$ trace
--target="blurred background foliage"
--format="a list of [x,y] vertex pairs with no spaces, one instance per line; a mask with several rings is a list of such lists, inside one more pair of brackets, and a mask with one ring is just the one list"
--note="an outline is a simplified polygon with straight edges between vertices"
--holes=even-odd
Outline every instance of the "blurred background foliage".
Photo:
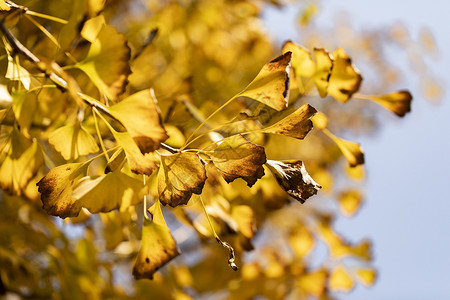
[[[350,292],[356,284],[373,285],[378,274],[372,263],[371,240],[348,241],[342,233],[334,232],[333,221],[337,215],[354,216],[364,202],[364,166],[350,168],[336,145],[321,131],[312,131],[304,141],[275,136],[253,136],[252,140],[264,145],[269,159],[302,159],[314,179],[323,186],[322,191],[303,205],[292,201],[271,176],[265,176],[249,189],[242,180],[226,184],[212,169],[202,195],[218,234],[236,249],[239,272],[233,272],[226,263],[227,253],[214,239],[195,197],[188,206],[162,210],[182,254],[156,273],[153,280],[133,280],[131,270],[140,242],[141,205],[126,210],[92,215],[85,213],[76,218],[61,220],[44,213],[35,184],[48,170],[66,161],[50,144],[43,142],[45,165],[38,166],[34,176],[22,184],[20,193],[3,191],[0,203],[0,294],[7,298],[100,299],[142,299],[251,299],[257,296],[269,299],[332,299],[340,292]],[[326,1],[312,1],[293,6],[295,1],[231,0],[148,0],[136,1],[66,0],[16,1],[33,11],[67,20],[67,25],[40,18],[33,18],[56,38],[59,48],[28,18],[21,14],[9,26],[19,41],[44,61],[56,61],[70,73],[85,93],[95,98],[101,97],[94,79],[72,66],[88,57],[89,43],[80,33],[87,22],[101,15],[125,37],[131,49],[126,89],[110,91],[114,96],[123,97],[147,88],[154,88],[164,124],[170,136],[169,144],[179,148],[200,122],[222,104],[244,88],[255,76],[264,64],[281,54],[282,45],[269,35],[263,14],[266,9],[298,8],[298,29],[303,39],[293,41],[311,50],[319,46],[332,50],[341,46],[363,72],[362,92],[373,94],[388,93],[401,84],[402,72],[389,57],[390,48],[405,52],[418,76],[423,76],[424,94],[436,102],[442,92],[423,62],[423,54],[432,55],[436,51],[431,33],[424,31],[420,43],[412,41],[400,23],[388,29],[356,32],[344,19],[337,21],[334,28],[325,30],[314,25],[315,18]],[[354,100],[344,105],[330,97],[322,99],[315,95],[299,95],[293,88],[290,101],[296,104],[310,103],[328,116],[330,130],[338,136],[355,139],[361,134],[372,134],[382,125],[381,107],[366,101]],[[75,103],[59,89],[42,89],[25,99],[26,112],[21,121],[24,136],[46,141],[51,131],[75,119],[78,112]],[[262,109],[245,100],[235,102],[211,120],[211,127],[226,122],[243,111]],[[111,82],[124,79],[114,77],[115,68],[124,68],[114,51],[103,53],[104,79]],[[11,132],[10,117],[2,111],[2,138]],[[87,116],[84,125],[91,134],[96,133],[91,116]],[[8,63],[4,49],[0,67],[5,75]],[[261,115],[269,119],[275,112],[265,107]],[[21,65],[31,73],[35,70],[24,60]],[[104,38],[114,40],[117,33],[113,32]],[[0,83],[12,85],[3,77]],[[149,182],[151,193],[156,183]]]

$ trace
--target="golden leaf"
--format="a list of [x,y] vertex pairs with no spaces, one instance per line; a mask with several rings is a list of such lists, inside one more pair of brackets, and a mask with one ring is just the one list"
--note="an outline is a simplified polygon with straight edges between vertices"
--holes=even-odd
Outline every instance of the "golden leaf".
[[136,178],[123,173],[120,169],[116,170],[105,175],[96,178],[86,177],[81,178],[73,188],[72,201],[65,204],[63,213],[66,216],[77,216],[82,208],[86,208],[90,213],[108,212],[118,208],[122,211],[131,206],[141,202],[145,192],[145,189],[142,181]]
[[44,159],[42,151],[37,141],[32,141],[28,139],[20,132],[15,128],[13,128],[11,135],[4,145],[4,149],[8,149],[5,157],[0,168],[0,188],[8,193],[16,195],[21,195],[28,183],[37,172],[40,167],[42,166]]
[[268,160],[266,165],[267,165],[281,187],[291,196],[302,203],[310,197],[316,194],[322,187],[314,181],[305,169],[303,162],[299,160],[283,162],[280,161]]
[[292,249],[298,258],[302,258],[308,255],[312,250],[315,244],[315,239],[312,235],[306,228],[303,224],[295,229],[289,234],[289,243]]
[[81,36],[90,42],[93,43],[102,29],[106,24],[106,23],[105,19],[103,15],[99,15],[90,19],[85,22],[82,29],[80,33]]
[[288,106],[289,90],[289,75],[291,56],[291,52],[287,52],[264,65],[262,69],[249,85],[240,93],[236,96],[244,96],[260,102],[278,111],[284,110]]
[[37,106],[37,99],[35,95],[30,93],[23,93],[19,92],[17,93],[13,93],[12,97],[13,99],[13,105],[12,107],[14,112],[15,118],[19,124],[21,129],[27,132],[31,126],[33,119]]
[[325,49],[319,48],[315,48],[314,50],[316,65],[316,71],[313,79],[319,94],[322,98],[327,96],[331,73],[334,65],[334,63],[330,55]]
[[238,229],[246,238],[250,239],[253,237],[256,230],[255,225],[255,218],[254,213],[251,207],[246,205],[238,205],[236,206],[232,206],[231,212],[231,216],[238,225]]
[[142,232],[142,240],[140,249],[133,267],[133,276],[137,279],[142,279],[144,278],[153,279],[153,274],[164,265],[179,254],[176,243],[172,236],[168,227],[167,226],[162,213],[159,201],[157,201],[148,211],[152,214],[153,218],[152,220],[144,219],[144,222]]
[[0,0],[0,11],[9,11],[11,8],[6,4],[5,0]]
[[126,155],[122,147],[116,151],[114,153],[110,158],[105,169],[105,174],[106,174],[115,170],[122,167],[124,162],[126,158]]
[[136,143],[143,154],[151,152],[159,148],[161,142],[167,139],[168,137],[164,128],[163,128],[157,103],[152,90],[143,90],[125,98],[125,99],[109,108],[110,113],[124,125],[128,132]]
[[305,93],[305,82],[303,78],[311,78],[314,74],[316,70],[316,65],[312,59],[310,52],[306,49],[288,40],[284,45],[282,49],[282,53],[292,52],[292,59],[291,61],[293,70],[294,70],[295,77],[300,93],[303,94]]
[[341,266],[337,267],[331,271],[330,277],[328,283],[330,290],[335,291],[345,292],[349,292],[353,289],[354,285],[354,283],[350,276],[349,276],[347,271]]
[[12,105],[13,101],[12,97],[10,94],[6,85],[0,84],[0,107],[9,107]]
[[332,69],[328,87],[328,94],[333,97],[339,101],[344,103],[348,101],[354,93],[358,91],[362,80],[360,73],[356,70],[352,64],[351,60],[344,51],[343,49],[339,48],[333,52],[334,65]]
[[68,209],[72,204],[73,200],[72,194],[73,192],[73,185],[75,184],[76,180],[85,175],[87,171],[88,164],[76,163],[71,163],[56,167],[50,170],[47,175],[42,178],[36,185],[38,186],[38,190],[41,194],[41,199],[43,203],[43,209],[50,214],[59,216],[63,218],[73,215]]
[[321,297],[325,293],[326,281],[328,275],[326,269],[320,269],[315,271],[310,272],[298,278],[297,283],[299,290],[304,293],[309,294],[317,298]]
[[358,95],[359,98],[366,99],[374,101],[378,103],[390,111],[401,117],[405,116],[405,114],[411,111],[412,96],[410,92],[405,90],[401,90],[403,91],[398,91],[383,95]]
[[225,139],[213,150],[206,153],[211,159],[214,165],[220,172],[225,180],[229,183],[233,181],[237,178],[241,178],[245,180],[248,186],[252,186],[256,181],[264,175],[264,170],[263,165],[266,161],[266,155],[263,147],[252,143],[241,135],[235,135]]
[[356,190],[347,190],[349,191],[342,192],[338,197],[338,201],[341,212],[346,216],[349,217],[353,216],[359,209],[363,200],[360,192]]
[[336,144],[339,148],[351,167],[354,167],[358,165],[364,164],[364,153],[362,147],[357,143],[346,140],[338,137],[331,133],[327,128],[322,131],[331,138]]
[[59,128],[54,131],[49,135],[48,140],[50,144],[54,146],[57,151],[61,153],[61,154],[65,160],[78,159],[79,156],[84,156],[91,153],[95,153],[99,151],[99,148],[95,140],[85,128],[80,124],[70,124]]
[[206,170],[204,165],[200,158],[196,153],[184,152],[170,155],[162,155],[160,169],[158,173],[158,188],[159,198],[162,204],[174,207],[183,204],[187,204],[192,194],[201,194],[206,178]]
[[85,72],[100,91],[104,95],[110,99],[116,100],[118,96],[123,93],[127,82],[127,78],[131,71],[129,64],[131,53],[130,49],[127,45],[127,40],[122,34],[118,33],[114,27],[105,24],[102,28],[93,42],[85,59],[75,66]]
[[356,273],[358,279],[363,285],[367,287],[372,286],[375,282],[377,277],[377,273],[376,270],[369,268],[357,268]]
[[326,129],[328,126],[328,118],[321,112],[317,112],[311,119],[311,120],[313,123],[314,128],[320,130]]
[[13,81],[20,81],[23,85],[23,87],[27,90],[37,87],[39,87],[41,84],[37,79],[18,63],[18,59],[16,62],[11,56],[8,56],[8,61],[7,70],[5,76],[5,78],[9,79]]
[[286,117],[272,125],[263,129],[262,132],[283,135],[293,137],[299,139],[303,139],[307,134],[313,127],[313,122],[309,119],[317,113],[316,109],[308,104],[304,104],[298,109]]

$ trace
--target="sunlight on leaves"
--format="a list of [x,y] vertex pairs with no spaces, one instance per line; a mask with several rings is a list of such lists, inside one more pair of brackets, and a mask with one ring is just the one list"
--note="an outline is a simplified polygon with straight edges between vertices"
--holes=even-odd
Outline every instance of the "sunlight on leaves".
[[313,271],[301,276],[297,280],[298,289],[303,293],[313,296],[317,298],[321,297],[325,291],[326,282],[328,274],[327,275],[327,270],[323,269],[318,269],[320,270]]
[[284,162],[280,161],[268,160],[266,164],[269,168],[279,184],[288,194],[300,202],[303,203],[310,197],[316,194],[322,187],[314,181],[305,169],[303,162],[299,160],[295,161],[286,161]]
[[137,279],[141,279],[145,278],[149,279],[153,279],[153,274],[160,268],[179,254],[176,243],[172,236],[163,216],[159,201],[155,201],[157,202],[151,207],[148,210],[152,216],[152,220],[145,218],[142,231],[142,239],[140,249],[133,267],[133,276]]
[[263,166],[266,161],[266,155],[263,147],[252,143],[241,135],[237,135],[224,139],[213,151],[207,151],[206,153],[211,159],[214,165],[220,172],[228,184],[237,178],[241,178],[246,181],[248,186],[252,186],[256,181],[264,175],[264,170]]
[[319,93],[320,97],[326,97],[328,93],[328,88],[330,80],[331,73],[334,65],[334,63],[330,55],[325,49],[319,48],[314,48],[314,52],[316,64],[316,71],[313,80]]
[[11,57],[12,56],[8,56],[8,64],[5,76],[5,78],[9,79],[13,81],[20,81],[25,89],[28,90],[32,88],[38,87],[41,85],[39,81],[31,74]]
[[405,116],[405,114],[411,111],[412,96],[410,92],[405,90],[401,90],[403,91],[398,91],[383,95],[357,95],[358,98],[371,100],[381,105],[385,108],[394,113],[398,116],[401,117]]
[[272,125],[263,129],[262,132],[283,135],[299,139],[303,139],[313,127],[313,123],[310,119],[317,113],[316,109],[308,104],[304,104],[304,105],[286,117]]
[[236,96],[244,96],[260,102],[278,111],[284,110],[288,106],[289,90],[289,76],[291,56],[291,52],[287,52],[263,66],[261,70],[249,85],[240,93]]
[[305,78],[309,78],[313,76],[316,70],[316,66],[313,60],[312,60],[310,52],[306,49],[288,40],[284,45],[282,49],[282,53],[292,52],[292,67],[294,71],[295,77],[300,93],[303,94],[305,93]]
[[288,238],[290,246],[294,252],[296,256],[302,258],[308,255],[313,249],[315,245],[315,239],[311,233],[307,229],[302,223],[301,225],[296,228],[290,233]]
[[34,94],[20,92],[12,93],[13,101],[13,109],[15,117],[21,128],[23,130],[28,134],[28,130],[29,130],[33,121],[33,118],[37,108],[37,98]]
[[73,159],[76,160],[80,156],[84,156],[89,154],[98,152],[99,148],[95,140],[85,128],[80,124],[70,124],[59,128],[55,130],[49,135],[48,140],[50,144],[54,146],[57,151],[60,152],[64,159],[69,160]]
[[193,193],[198,195],[201,194],[206,178],[207,179],[205,166],[198,155],[194,153],[185,152],[171,155],[162,155],[160,169],[158,173],[158,188],[159,198],[162,204],[174,207],[183,204],[187,204]]
[[11,94],[10,94],[6,85],[0,84],[0,107],[8,107],[12,105],[13,101]]
[[354,283],[352,279],[349,275],[347,271],[342,266],[338,266],[331,271],[330,277],[328,283],[329,288],[333,291],[337,291],[349,293],[353,288],[354,286]]
[[322,131],[333,140],[339,148],[351,167],[359,165],[364,164],[364,153],[362,147],[357,143],[346,140],[338,137],[331,133],[327,128]]
[[347,217],[351,217],[355,215],[359,210],[363,201],[363,199],[361,193],[357,190],[348,190],[339,194],[338,198],[338,202],[340,210],[343,215]]
[[375,282],[377,278],[377,274],[376,270],[369,268],[357,268],[356,273],[357,278],[364,286],[368,287],[372,286]]
[[136,143],[143,154],[151,152],[159,148],[161,142],[165,141],[169,137],[163,127],[157,102],[152,90],[143,90],[125,98],[125,99],[109,108],[110,113],[124,125],[128,132]]
[[343,103],[347,102],[351,97],[354,93],[358,91],[362,80],[362,77],[359,72],[352,64],[351,59],[347,55],[342,48],[337,48],[332,54],[334,63],[329,81],[328,94]]

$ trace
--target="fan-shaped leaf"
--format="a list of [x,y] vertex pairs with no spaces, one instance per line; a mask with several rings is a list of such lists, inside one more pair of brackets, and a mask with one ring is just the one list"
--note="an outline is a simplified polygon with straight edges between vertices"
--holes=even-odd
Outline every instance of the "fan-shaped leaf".
[[354,285],[354,283],[350,276],[349,276],[347,271],[341,266],[338,266],[331,272],[330,277],[328,283],[330,290],[335,291],[345,292],[349,292],[353,289]]
[[339,206],[341,211],[345,216],[350,217],[354,215],[359,209],[361,207],[362,199],[363,201],[362,196],[360,192],[356,190],[350,190],[343,192],[339,195],[338,200]]
[[251,83],[240,93],[236,96],[244,96],[260,102],[278,111],[280,111],[287,108],[289,95],[289,76],[291,56],[291,52],[287,52],[263,66],[261,70]]
[[237,178],[242,178],[247,182],[248,186],[252,186],[256,181],[264,175],[264,170],[263,165],[266,161],[266,155],[263,147],[252,143],[241,135],[237,135],[224,139],[213,151],[208,151],[207,155],[210,156],[215,167],[219,170],[223,177],[228,183],[233,181]]
[[322,131],[327,134],[337,145],[348,162],[350,166],[354,167],[355,166],[362,164],[364,164],[364,153],[362,147],[357,143],[346,140],[343,139],[338,137],[333,134],[327,129],[326,129]]
[[207,178],[205,166],[198,155],[194,153],[185,152],[169,155],[161,155],[161,165],[158,174],[158,191],[161,203],[165,205],[169,205],[173,207],[183,204],[187,204],[192,194],[201,194],[206,178]]
[[28,131],[32,123],[34,115],[36,111],[37,105],[37,100],[35,95],[31,93],[26,93],[18,92],[13,94],[13,109],[15,117],[21,128]]
[[162,126],[162,123],[156,99],[153,94],[152,90],[144,90],[127,97],[122,101],[114,105],[109,108],[110,113],[124,125],[128,132],[136,143],[143,154],[154,151],[159,148],[160,143],[167,139],[168,137],[165,130]]
[[298,87],[301,94],[305,93],[305,82],[304,78],[311,78],[316,71],[316,65],[312,59],[310,52],[306,49],[288,40],[284,45],[282,49],[282,53],[292,52],[292,59],[291,61]]
[[364,285],[368,287],[373,285],[375,281],[377,276],[377,272],[373,269],[367,268],[359,268],[356,270],[356,274],[359,281]]
[[142,240],[140,249],[133,267],[133,274],[136,279],[141,279],[143,278],[152,279],[155,272],[164,265],[179,254],[176,243],[171,234],[169,229],[166,224],[162,213],[159,201],[157,201],[148,211],[152,214],[153,218],[152,220],[144,219],[143,229],[142,230]]
[[313,127],[313,122],[309,119],[317,113],[316,109],[308,104],[305,104],[291,114],[281,120],[270,126],[262,130],[263,132],[268,133],[283,135],[293,137],[299,139],[303,139],[307,134]]
[[412,97],[411,92],[404,90],[402,91],[398,91],[383,95],[362,95],[364,99],[368,99],[374,101],[378,103],[387,109],[399,116],[402,117],[407,113],[411,111],[411,107]]
[[320,96],[322,97],[326,97],[328,93],[328,89],[330,78],[334,63],[330,55],[325,49],[319,48],[315,48],[314,50],[316,65],[316,71],[313,78],[315,84]]
[[59,128],[54,131],[50,134],[48,139],[49,143],[53,145],[57,151],[61,153],[61,154],[65,160],[75,159],[76,160],[79,156],[83,156],[91,153],[95,153],[99,151],[99,148],[95,140],[85,128],[80,124],[70,124]]
[[282,162],[280,161],[268,160],[266,165],[267,165],[275,177],[280,186],[291,196],[302,203],[310,197],[316,194],[321,188],[321,186],[315,182],[307,172],[302,161]]
[[338,47],[333,53],[334,64],[331,73],[330,80],[329,78],[328,94],[333,97],[339,101],[344,103],[349,100],[354,93],[358,91],[362,80],[362,77],[359,72],[352,64],[351,60],[344,51],[344,50]]
[[300,291],[307,294],[311,295],[319,299],[325,292],[326,282],[328,274],[326,269],[320,269],[308,273],[298,278],[297,283]]

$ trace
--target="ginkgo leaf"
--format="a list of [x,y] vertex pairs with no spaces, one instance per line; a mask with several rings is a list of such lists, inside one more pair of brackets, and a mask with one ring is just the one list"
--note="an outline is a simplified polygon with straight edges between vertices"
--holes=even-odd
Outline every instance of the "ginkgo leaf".
[[315,239],[305,226],[302,225],[294,229],[289,235],[288,240],[291,247],[297,257],[302,258],[306,256],[311,252],[314,247],[315,243]]
[[0,11],[9,11],[11,8],[6,4],[5,0],[0,0]]
[[82,29],[80,33],[81,36],[90,42],[93,43],[106,23],[105,19],[103,15],[99,15],[95,17],[90,19],[85,22]]
[[34,94],[28,93],[17,92],[12,94],[13,100],[13,109],[15,117],[21,128],[28,130],[32,123],[33,119],[37,106],[37,99]]
[[377,273],[376,270],[369,268],[357,268],[356,273],[357,278],[363,285],[367,287],[372,286],[375,282],[377,277]]
[[326,129],[328,125],[328,119],[323,113],[319,112],[318,113],[314,115],[311,119],[311,120],[313,123],[314,128],[320,130]]
[[292,52],[292,57],[291,62],[292,66],[300,93],[303,94],[305,93],[305,82],[303,78],[311,78],[314,74],[316,70],[316,65],[311,57],[311,53],[306,49],[288,40],[284,45],[282,49],[282,53]]
[[141,202],[145,192],[145,188],[142,181],[124,173],[119,169],[104,175],[96,178],[86,177],[81,178],[74,187],[71,202],[66,202],[63,208],[59,209],[59,216],[64,217],[68,216],[72,217],[78,215],[82,208],[86,208],[90,213],[108,212],[117,209],[124,210],[131,206]]
[[286,117],[272,125],[263,129],[262,132],[283,135],[293,137],[299,139],[303,139],[307,134],[313,127],[313,122],[309,119],[317,113],[316,109],[308,104],[304,104],[304,105]]
[[8,107],[12,105],[13,101],[12,97],[10,94],[6,85],[0,84],[0,107]]
[[250,239],[253,237],[256,230],[255,225],[255,218],[254,213],[251,207],[246,205],[238,205],[232,206],[231,213],[231,217],[234,219],[238,226],[238,230],[247,238]]
[[349,292],[353,289],[354,285],[354,283],[352,279],[347,272],[344,267],[340,266],[338,266],[331,271],[328,282],[328,286],[332,291]]
[[328,274],[326,269],[320,269],[315,271],[310,272],[298,278],[297,283],[299,290],[304,293],[309,294],[317,298],[321,297],[325,293],[326,282]]
[[133,276],[137,279],[144,279],[142,278],[152,279],[154,273],[172,259],[179,255],[176,243],[172,236],[168,227],[167,226],[162,213],[159,201],[155,201],[157,202],[148,210],[151,214],[153,218],[149,220],[145,218],[142,231],[142,237],[141,246],[136,258],[133,268]]
[[339,207],[344,216],[349,217],[353,216],[359,209],[361,207],[362,201],[362,196],[360,192],[356,190],[349,190],[339,194],[338,199]]
[[327,128],[322,131],[329,136],[336,144],[339,148],[344,156],[348,160],[349,165],[353,167],[359,165],[364,164],[364,153],[362,147],[357,143],[346,140],[338,137],[331,133]]
[[269,168],[279,184],[290,196],[303,203],[310,197],[316,194],[322,187],[314,181],[305,169],[303,162],[299,160],[282,162],[280,161],[268,160],[266,164]]
[[59,216],[63,218],[71,215],[67,210],[73,201],[73,186],[79,178],[86,175],[88,164],[76,163],[71,163],[69,164],[61,165],[50,170],[47,175],[42,178],[36,185],[38,186],[38,190],[41,194],[41,199],[43,204],[43,208],[48,214]]
[[381,95],[358,95],[358,98],[371,100],[378,103],[398,116],[403,117],[407,113],[411,111],[412,96],[410,92],[405,90],[401,90],[403,91],[398,91],[387,94]]
[[245,180],[250,187],[260,178],[264,175],[264,170],[263,166],[266,161],[266,155],[263,147],[252,143],[241,135],[235,135],[222,140],[220,144],[213,150],[206,153],[211,159],[214,165],[220,172],[224,179],[229,183],[233,181],[237,178],[241,178]]
[[201,194],[204,185],[207,177],[205,167],[199,156],[196,153],[184,152],[170,155],[162,155],[160,168],[158,174],[158,188],[159,198],[162,204],[174,207],[183,204],[187,204],[192,194]]
[[156,99],[152,90],[143,90],[125,98],[125,99],[109,108],[110,113],[124,125],[128,132],[136,143],[143,154],[151,152],[159,148],[160,143],[167,139],[168,135],[163,127]]
[[289,90],[289,77],[291,56],[291,52],[287,52],[266,64],[265,64],[258,74],[248,86],[240,93],[236,96],[244,96],[260,102],[278,111],[284,110],[288,106]]
[[126,159],[126,155],[122,147],[115,152],[114,153],[110,158],[105,169],[105,174],[106,174],[115,170],[122,167],[124,162]]
[[338,48],[332,54],[334,62],[329,81],[328,90],[328,94],[333,97],[339,101],[344,103],[348,101],[354,93],[358,91],[362,80],[362,77],[359,72],[352,64],[351,59],[347,55],[342,48]]
[[89,154],[98,152],[99,148],[95,140],[85,128],[80,124],[69,124],[64,126],[57,129],[50,134],[48,138],[49,143],[54,146],[57,151],[61,153],[61,154],[65,160],[78,159],[79,156],[84,156]]
[[319,48],[314,48],[314,52],[316,64],[316,71],[313,78],[315,84],[319,94],[322,98],[327,96],[328,92],[328,87],[330,82],[330,78],[334,63],[330,55],[325,49]]
[[156,164],[156,158],[154,153],[142,154],[139,148],[131,136],[128,132],[119,132],[112,130],[113,135],[117,142],[123,149],[125,151],[126,157],[130,167],[131,171],[137,174],[141,174],[152,175],[150,174],[159,167]]
[[8,57],[8,63],[7,70],[5,76],[5,78],[15,81],[20,81],[23,85],[23,87],[27,90],[37,87],[41,85],[39,81],[35,78],[24,68],[13,59],[13,57],[9,56]]
[[100,91],[103,94],[110,99],[116,100],[118,96],[123,93],[127,82],[127,78],[131,71],[129,64],[131,53],[130,49],[127,45],[127,40],[122,34],[118,33],[114,27],[105,24],[102,28],[93,42],[85,59],[74,66],[85,72]]
[[15,128],[14,127],[11,134],[8,142],[6,142],[5,147],[10,146],[0,168],[0,188],[8,193],[16,195],[21,195],[24,191],[28,183],[37,172],[40,167],[42,166],[44,159],[42,151],[37,141],[31,141]]

